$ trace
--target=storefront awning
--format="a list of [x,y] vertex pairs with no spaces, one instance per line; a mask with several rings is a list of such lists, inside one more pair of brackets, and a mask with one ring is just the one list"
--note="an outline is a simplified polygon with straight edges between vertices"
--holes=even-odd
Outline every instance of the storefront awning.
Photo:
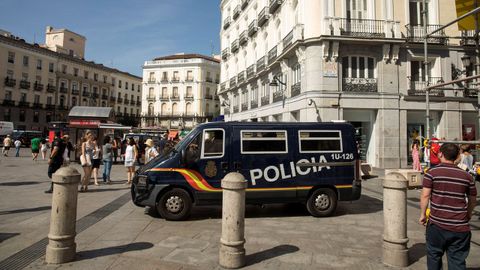
[[171,140],[175,139],[178,133],[178,131],[170,131],[168,135],[168,139],[173,139]]
[[78,118],[103,118],[107,119],[110,118],[112,109],[111,107],[98,107],[78,106],[74,106],[70,111],[68,116],[71,118],[71,117]]

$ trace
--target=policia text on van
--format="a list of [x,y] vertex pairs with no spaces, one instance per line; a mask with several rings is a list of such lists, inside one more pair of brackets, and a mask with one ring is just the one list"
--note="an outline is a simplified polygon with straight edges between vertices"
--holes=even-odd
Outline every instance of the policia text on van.
[[165,218],[171,220],[185,219],[189,214],[193,204],[198,205],[221,204],[222,198],[221,180],[228,173],[234,171],[242,173],[248,181],[246,202],[253,204],[300,202],[305,203],[308,210],[313,216],[329,216],[335,211],[338,200],[347,201],[359,199],[361,191],[359,168],[360,164],[352,125],[345,123],[263,123],[214,122],[200,125],[196,128],[170,152],[153,160],[138,170],[132,185],[132,200],[138,206],[152,206]]

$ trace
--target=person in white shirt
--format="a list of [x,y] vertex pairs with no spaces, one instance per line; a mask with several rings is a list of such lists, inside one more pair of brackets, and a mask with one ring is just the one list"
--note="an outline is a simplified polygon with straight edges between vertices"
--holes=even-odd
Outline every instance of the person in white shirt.
[[146,164],[151,160],[160,154],[158,152],[154,145],[154,143],[152,139],[147,139],[145,143],[147,146],[145,150],[145,164]]
[[20,140],[17,138],[14,143],[15,149],[16,147],[16,152],[15,157],[19,157],[19,153],[21,145],[22,144]]

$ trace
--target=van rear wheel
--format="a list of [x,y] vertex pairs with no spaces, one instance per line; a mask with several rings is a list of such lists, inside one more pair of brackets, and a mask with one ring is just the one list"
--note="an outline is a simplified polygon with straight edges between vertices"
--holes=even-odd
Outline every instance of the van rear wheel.
[[174,188],[164,193],[157,202],[156,208],[158,212],[161,216],[167,220],[177,221],[186,219],[189,215],[191,211],[192,205],[192,201],[190,196],[187,191],[179,188]]
[[337,196],[336,192],[331,189],[327,188],[319,188],[313,192],[307,201],[306,207],[310,214],[315,217],[322,217],[331,216],[334,212],[336,208],[337,204]]

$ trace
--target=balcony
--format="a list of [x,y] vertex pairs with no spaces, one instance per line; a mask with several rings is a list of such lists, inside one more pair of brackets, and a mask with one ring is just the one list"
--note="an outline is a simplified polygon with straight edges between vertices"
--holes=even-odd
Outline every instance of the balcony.
[[127,105],[130,103],[128,99],[124,99],[124,104]]
[[68,89],[65,87],[60,87],[59,90],[60,93],[64,93],[64,94],[68,93]]
[[273,93],[273,100],[274,104],[276,102],[282,101],[284,97],[284,91],[282,90],[278,90],[274,92]]
[[[408,42],[417,43],[423,43],[424,41],[424,37],[425,33],[424,31],[424,27],[420,25],[411,25],[407,24],[405,27],[407,28],[407,40]],[[448,41],[448,39],[446,35],[444,30],[441,30],[428,38],[427,41],[429,43],[441,44],[446,45]],[[427,25],[427,33],[429,33],[443,26],[441,25]]]
[[117,99],[117,103],[122,103],[123,102],[123,98],[119,97]]
[[463,93],[464,97],[473,98],[477,98],[478,92],[477,94],[477,90],[473,89],[464,89],[464,92]]
[[230,55],[230,50],[228,47],[223,50],[222,51],[222,58],[223,60],[227,60]]
[[193,95],[189,94],[191,95],[187,95],[183,98],[187,101],[193,101],[194,99]]
[[273,63],[276,59],[277,55],[277,46],[275,46],[269,51],[268,56],[268,63],[269,65]]
[[99,94],[98,93],[94,93],[90,96],[95,99],[99,97]]
[[233,76],[230,80],[230,85],[229,83],[230,88],[232,88],[236,86],[236,78],[234,77]]
[[261,105],[264,106],[269,104],[270,102],[270,97],[268,96],[265,96],[261,97]]
[[30,107],[30,103],[25,101],[20,101],[18,105],[18,107],[23,107],[27,108]]
[[147,95],[146,100],[147,98],[147,101],[151,102],[155,102],[156,100],[156,99],[155,95]]
[[110,96],[110,100],[111,102],[115,102],[116,100],[117,99],[113,96]]
[[249,0],[241,0],[241,8],[242,10],[246,8],[248,6]]
[[226,90],[226,82],[222,83],[220,85],[220,92]]
[[79,95],[80,91],[77,89],[72,89],[72,95]]
[[47,85],[47,89],[46,87],[47,92],[51,93],[55,92],[56,87],[52,85],[48,84]]
[[258,31],[257,21],[256,19],[254,20],[249,24],[248,29],[248,36],[251,37]]
[[248,103],[242,103],[241,106],[241,110],[243,111],[247,111],[248,109]]
[[177,94],[173,95],[171,97],[172,102],[173,101],[179,101],[180,99],[179,95]]
[[42,91],[44,89],[44,85],[40,83],[36,82],[34,84],[34,90],[37,91]]
[[256,100],[251,100],[250,104],[250,108],[253,109],[258,107],[258,101]]
[[247,79],[253,78],[255,75],[255,64],[251,65],[247,68],[246,76],[247,74]]
[[8,77],[6,77],[4,82],[5,86],[14,87],[15,87],[16,83],[16,80],[14,79],[12,79]]
[[155,78],[149,78],[148,80],[148,84],[155,84],[156,82]]
[[15,106],[15,102],[12,100],[6,99],[5,101],[4,99],[2,105],[7,106]]
[[169,81],[167,77],[162,77],[161,80],[162,83],[168,83]]
[[242,46],[246,45],[248,41],[248,37],[247,30],[245,30],[240,34],[239,41],[240,46]]
[[265,56],[262,57],[258,60],[257,61],[256,68],[257,66],[257,73],[265,69],[266,64],[265,61]]
[[224,114],[230,114],[230,108],[226,107],[224,109]]
[[239,111],[239,106],[238,105],[234,105],[233,108],[233,113],[238,113]]
[[236,53],[239,49],[239,41],[240,40],[236,39],[232,42],[231,47],[231,51],[232,53]]
[[214,97],[210,94],[206,94],[205,97],[205,99],[212,100],[213,98]]
[[35,103],[32,104],[32,108],[37,109],[42,109],[43,107],[44,106],[40,103],[33,102]]
[[185,80],[185,82],[193,82],[194,80],[194,78],[192,77],[187,77]]
[[301,92],[301,82],[298,82],[294,84],[291,87],[291,97],[298,96]]
[[[411,80],[409,85],[408,94],[410,96],[425,96],[426,93],[425,88],[429,86],[443,82],[443,78],[441,77],[430,77],[428,81]],[[428,92],[430,92],[429,96],[444,97],[444,90],[433,89]]]
[[162,95],[159,97],[160,101],[168,101],[169,99],[168,95],[164,94],[166,95]]
[[466,31],[462,31],[461,34],[461,38],[460,43],[462,46],[471,45],[475,46],[475,31],[473,30],[470,30]]
[[269,8],[268,7],[264,7],[260,12],[258,16],[258,27],[262,27],[268,20],[270,16],[269,12],[268,11]]
[[180,78],[179,77],[175,77],[171,79],[172,84],[173,83],[177,83],[180,82]]
[[241,9],[240,5],[237,5],[234,9],[233,14],[232,16],[235,21],[239,16],[241,11]]
[[231,18],[229,17],[228,17],[224,19],[223,28],[225,30],[229,28],[231,22]]
[[269,3],[269,10],[270,14],[274,14],[282,4],[283,2],[283,0],[270,0]]
[[68,110],[68,107],[65,105],[58,105],[57,108],[59,110],[64,110],[64,111]]
[[47,110],[54,110],[55,109],[55,105],[51,104],[47,104],[46,107]]
[[20,83],[20,88],[23,89],[29,89],[30,87],[30,82],[29,82],[25,80],[21,80]]
[[90,93],[86,91],[83,91],[82,94],[83,97],[90,97]]
[[344,93],[345,92],[377,92],[377,79],[375,78],[343,78],[343,84],[342,84]]
[[385,29],[385,21],[381,20],[359,19],[356,19],[340,18],[340,34],[343,36],[361,37],[368,38],[386,38]]
[[136,103],[137,106],[141,106],[141,101],[137,100]]
[[213,83],[213,78],[209,77],[207,77],[206,80],[206,82]]
[[237,76],[237,80],[238,84],[240,84],[245,81],[245,71],[241,71]]
[[136,103],[136,101],[134,100],[130,100],[130,105],[134,106]]
[[102,99],[104,100],[108,100],[108,95],[102,95]]

